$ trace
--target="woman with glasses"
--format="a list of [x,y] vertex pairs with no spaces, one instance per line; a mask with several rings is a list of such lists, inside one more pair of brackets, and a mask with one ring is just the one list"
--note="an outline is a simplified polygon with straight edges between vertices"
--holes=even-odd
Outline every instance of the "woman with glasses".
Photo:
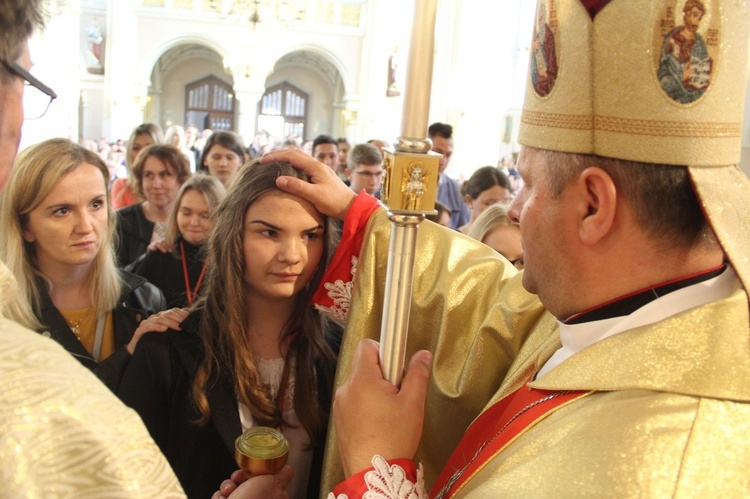
[[146,200],[117,211],[118,221],[117,227],[118,237],[117,257],[119,266],[125,267],[145,253],[149,243],[164,240],[167,221],[180,187],[190,176],[188,160],[180,150],[170,145],[152,145],[140,152],[133,167],[132,176],[136,179],[137,193]]
[[177,195],[174,206],[167,223],[164,245],[171,250],[165,253],[159,250],[150,251],[135,261],[130,268],[134,273],[143,277],[156,286],[164,293],[169,308],[182,308],[191,306],[196,301],[202,287],[208,264],[205,257],[205,244],[214,226],[214,211],[225,194],[225,188],[217,178],[199,173],[185,182]]
[[0,257],[15,276],[19,290],[5,312],[10,318],[55,340],[114,389],[140,337],[149,327],[140,324],[145,317],[164,308],[165,302],[160,291],[140,277],[116,269],[112,244],[115,220],[109,203],[108,188],[109,172],[102,159],[96,154],[65,139],[52,139],[31,147],[20,154],[12,171],[0,207],[0,230],[5,240],[0,247]]
[[137,180],[133,174],[133,166],[138,155],[142,150],[151,145],[163,143],[162,131],[158,125],[151,123],[144,123],[134,128],[127,142],[125,161],[127,172],[127,177],[123,179],[116,179],[111,186],[112,200],[113,208],[117,210],[138,203],[141,199],[138,194],[139,190],[137,184]]

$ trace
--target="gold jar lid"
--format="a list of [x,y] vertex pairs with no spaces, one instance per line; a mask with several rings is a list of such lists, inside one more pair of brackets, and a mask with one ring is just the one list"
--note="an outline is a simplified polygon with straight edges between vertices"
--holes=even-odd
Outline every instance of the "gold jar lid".
[[289,449],[289,443],[281,432],[273,428],[263,426],[250,428],[235,440],[235,457],[240,468],[252,475],[272,474],[281,470],[286,463]]

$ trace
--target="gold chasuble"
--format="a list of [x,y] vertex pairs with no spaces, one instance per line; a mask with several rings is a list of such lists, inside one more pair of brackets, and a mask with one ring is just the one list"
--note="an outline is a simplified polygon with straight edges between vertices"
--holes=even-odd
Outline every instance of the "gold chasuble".
[[[737,281],[731,297],[686,311],[663,321],[623,332],[583,350],[527,386],[552,393],[563,391],[587,392],[551,409],[531,426],[520,430],[497,454],[481,455],[470,475],[457,483],[446,497],[481,497],[522,496],[601,495],[629,495],[666,496],[722,490],[730,495],[746,493],[750,474],[750,393],[750,323],[747,294]],[[475,449],[495,436],[498,428],[488,425],[473,435],[469,426],[477,416],[525,385],[560,346],[557,321],[521,286],[520,275],[508,261],[483,245],[436,224],[424,223],[420,228],[407,357],[420,348],[434,351],[434,365],[427,396],[424,431],[415,462],[423,465],[425,486],[429,491],[465,432],[476,439],[466,461],[470,461]],[[378,339],[390,223],[382,209],[373,215],[367,226],[353,284],[352,298],[336,381],[337,387],[348,377],[356,344],[364,337]],[[323,491],[331,491],[343,479],[332,425],[326,448]],[[710,458],[729,452],[730,460]]]
[[[632,322],[647,306],[605,318],[620,327],[612,334],[598,336],[575,351],[563,351],[559,324],[521,284],[522,275],[498,253],[459,234],[425,221],[419,228],[406,357],[423,348],[434,353],[434,367],[427,394],[423,435],[413,463],[405,458],[392,463],[376,455],[372,468],[342,481],[334,431],[329,431],[322,491],[355,498],[370,490],[374,497],[426,497],[426,490],[449,497],[746,497],[750,492],[750,322],[747,291],[750,287],[750,181],[736,166],[740,156],[750,28],[750,0],[538,0],[530,50],[529,69],[518,140],[525,148],[574,155],[594,167],[601,158],[623,160],[622,168],[644,168],[642,163],[680,167],[687,173],[698,203],[726,258],[715,281],[721,294],[692,283],[681,290],[656,295],[648,310],[653,321]],[[382,209],[367,220],[360,195],[348,213],[339,250],[349,251],[351,261],[334,255],[332,267],[351,269],[353,281],[342,274],[324,284],[333,303],[324,302],[320,308],[343,319],[349,306],[336,383],[339,387],[349,375],[354,349],[361,338],[379,339],[390,227]],[[665,277],[676,282],[687,280],[675,267]],[[704,301],[679,302],[683,291]],[[554,354],[560,359],[536,374]],[[505,419],[513,433],[504,435]],[[413,464],[425,467],[421,477]],[[535,194],[530,186],[522,195]]]
[[[750,362],[748,296],[739,285],[731,297],[680,313],[667,320],[614,335],[571,357],[530,386],[542,390],[590,390],[594,392],[559,408],[525,431],[488,462],[450,497],[512,497],[522,495],[544,497],[594,496],[625,497],[674,497],[747,496],[750,484],[750,388]],[[537,332],[533,332],[490,406],[523,384],[531,371],[537,370],[555,348],[556,341],[536,342]]]
[[[533,328],[546,331],[548,336],[554,336],[555,319],[545,313],[537,298],[524,290],[514,266],[493,250],[459,233],[430,222],[420,225],[415,263],[414,294],[410,316],[407,358],[419,349],[427,349],[434,353],[434,366],[427,397],[424,434],[416,460],[423,464],[427,484],[433,482],[469,425],[494,395],[529,331]],[[357,262],[351,302],[336,375],[336,386],[340,386],[349,375],[352,357],[359,341],[364,338],[379,339],[390,226],[384,211],[380,210],[373,215],[364,234],[364,243]],[[325,458],[323,491],[330,491],[344,478],[340,467],[334,427],[330,425]],[[479,296],[481,300],[468,298]]]

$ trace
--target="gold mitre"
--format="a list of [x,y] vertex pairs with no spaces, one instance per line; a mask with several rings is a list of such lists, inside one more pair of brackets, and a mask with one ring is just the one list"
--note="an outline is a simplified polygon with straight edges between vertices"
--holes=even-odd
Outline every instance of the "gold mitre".
[[519,143],[538,148],[661,164],[687,165],[703,208],[729,259],[746,288],[750,290],[750,181],[736,166],[740,157],[750,25],[750,0],[539,0],[536,13],[524,105],[519,133]]

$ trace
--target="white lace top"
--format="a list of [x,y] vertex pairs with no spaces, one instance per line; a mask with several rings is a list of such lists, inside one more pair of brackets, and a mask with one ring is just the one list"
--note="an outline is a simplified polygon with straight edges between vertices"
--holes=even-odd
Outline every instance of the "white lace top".
[[[281,431],[289,442],[290,446],[287,464],[293,468],[294,472],[293,478],[287,488],[287,492],[290,498],[303,498],[307,496],[307,485],[312,459],[313,450],[307,448],[310,444],[309,436],[297,417],[293,407],[293,399],[295,382],[294,377],[294,365],[292,364],[290,371],[289,388],[284,395],[283,408],[283,418],[288,424],[282,426]],[[255,358],[262,380],[269,386],[270,394],[275,398],[279,390],[284,367],[284,358],[265,359]],[[239,402],[239,413],[243,431],[255,425],[248,407]]]

